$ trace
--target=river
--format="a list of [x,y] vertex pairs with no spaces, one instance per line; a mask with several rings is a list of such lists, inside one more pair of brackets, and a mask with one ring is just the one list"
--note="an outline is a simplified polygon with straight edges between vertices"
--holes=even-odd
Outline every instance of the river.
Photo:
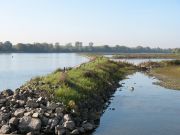
[[[121,135],[119,134],[126,135],[179,135],[180,133],[179,126],[180,128],[180,104],[179,106],[180,100],[180,93],[179,91],[167,89],[153,84],[156,80],[145,75],[142,73],[138,72],[134,74],[127,77],[129,78],[120,82],[124,86],[117,89],[111,100],[111,103],[102,116],[100,122],[99,126],[93,134],[94,135]],[[130,89],[134,86],[134,90]]]
[[17,88],[33,77],[44,75],[50,73],[58,68],[68,67],[72,67],[80,64],[87,61],[88,59],[77,54],[73,53],[12,53],[10,54],[0,54],[0,91],[8,88],[13,89]]

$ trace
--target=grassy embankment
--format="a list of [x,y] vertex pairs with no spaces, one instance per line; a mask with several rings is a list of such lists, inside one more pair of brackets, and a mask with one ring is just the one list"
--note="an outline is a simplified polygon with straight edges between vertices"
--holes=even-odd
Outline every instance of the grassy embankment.
[[173,61],[167,61],[158,63],[161,64],[156,68],[152,68],[152,70],[150,70],[150,75],[152,75],[156,77],[161,81],[157,83],[162,86],[167,88],[180,90],[180,60],[175,60]]
[[112,58],[117,59],[179,59],[180,61],[180,54],[167,54],[153,53],[142,54],[140,53],[134,53],[130,54],[121,54],[113,55]]
[[50,98],[53,94],[53,100],[60,101],[67,105],[68,107],[75,108],[79,108],[93,109],[97,110],[97,108],[101,108],[103,104],[107,101],[116,88],[117,88],[119,80],[123,79],[124,77],[135,69],[131,64],[119,62],[121,63],[119,63],[111,61],[108,59],[103,57],[99,57],[95,59],[93,59],[87,63],[83,64],[76,68],[73,68],[65,72],[64,72],[60,69],[46,76],[40,77],[33,79],[22,87],[22,88],[29,89],[44,90],[49,91],[47,92],[51,94],[49,96]]

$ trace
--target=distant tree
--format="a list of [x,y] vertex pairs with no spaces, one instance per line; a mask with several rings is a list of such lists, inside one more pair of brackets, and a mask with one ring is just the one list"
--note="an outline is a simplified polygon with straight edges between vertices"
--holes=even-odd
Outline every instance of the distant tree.
[[9,41],[7,41],[2,44],[1,45],[1,49],[4,51],[12,51],[12,43]]
[[76,41],[75,44],[75,49],[78,51],[82,51],[83,47],[83,43],[78,41]]

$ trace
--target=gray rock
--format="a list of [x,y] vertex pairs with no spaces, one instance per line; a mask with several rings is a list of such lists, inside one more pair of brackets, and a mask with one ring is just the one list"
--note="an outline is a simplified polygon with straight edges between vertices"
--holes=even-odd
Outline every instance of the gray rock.
[[39,131],[41,128],[41,120],[37,118],[32,118],[29,116],[24,116],[19,120],[19,124],[18,127],[21,132],[24,133],[35,131]]
[[64,107],[57,107],[55,111],[58,115],[58,113],[63,113],[64,109]]
[[18,123],[18,119],[16,117],[12,117],[9,121],[9,124],[12,125],[17,125]]
[[61,113],[55,113],[54,115],[58,117],[63,118],[63,115],[65,114]]
[[40,97],[35,101],[38,102],[42,102],[43,98],[44,97]]
[[63,123],[63,126],[68,129],[72,131],[75,127],[75,123],[72,121],[67,121]]
[[0,121],[4,121],[5,120],[6,121],[10,118],[11,114],[12,113],[4,113],[0,112]]
[[21,108],[19,109],[18,109],[14,112],[14,116],[18,117],[22,117],[24,115],[25,109]]
[[14,94],[14,93],[11,89],[7,89],[1,92],[1,94],[5,96],[10,96]]
[[50,114],[46,112],[46,113],[43,114],[47,117],[51,116],[50,115]]
[[47,117],[43,116],[42,118],[41,116],[41,121],[43,126],[46,126],[48,123],[49,119]]
[[60,135],[64,135],[66,132],[65,128],[60,125],[57,125],[55,128],[55,134]]
[[2,99],[0,99],[0,104],[3,104],[8,100],[4,98]]
[[17,102],[21,108],[22,107],[25,105],[25,101],[23,100],[17,100]]
[[63,118],[64,121],[71,121],[72,119],[70,115],[69,114],[65,114]]
[[71,133],[73,135],[78,135],[79,133],[78,129],[74,129]]
[[6,134],[10,133],[10,129],[9,125],[3,125],[0,130],[0,133],[5,134]]
[[1,109],[2,111],[6,109],[7,108],[3,106],[2,108],[1,106]]
[[34,133],[32,132],[30,132],[25,135],[34,135]]
[[26,106],[29,107],[34,108],[38,108],[39,106],[39,105],[36,101],[30,100],[29,99],[26,103]]
[[52,129],[56,127],[54,126],[57,126],[59,123],[59,118],[55,117],[56,118],[52,119],[51,126],[50,128]]
[[32,114],[32,112],[28,112],[24,113],[24,116],[31,116]]
[[85,131],[86,130],[82,127],[80,127],[79,130],[79,132],[84,133]]
[[85,123],[82,125],[85,130],[88,131],[93,130],[94,126],[94,125],[88,122],[86,123]]
[[34,118],[38,118],[39,114],[36,112],[37,113],[33,113],[32,117]]
[[48,103],[47,108],[51,110],[55,110],[59,105],[58,105],[55,103]]

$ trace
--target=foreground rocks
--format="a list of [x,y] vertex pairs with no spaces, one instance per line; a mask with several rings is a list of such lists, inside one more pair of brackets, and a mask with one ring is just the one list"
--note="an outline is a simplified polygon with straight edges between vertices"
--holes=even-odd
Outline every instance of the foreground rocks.
[[0,93],[0,134],[26,134],[30,135],[35,134],[55,134],[59,135],[74,134],[72,135],[82,134],[89,131],[93,130],[95,127],[93,121],[89,122],[87,120],[85,121],[79,117],[76,113],[69,110],[68,111],[66,106],[59,102],[56,103],[47,98],[49,97],[47,96],[41,96],[41,91],[36,90],[25,90],[17,89],[14,93],[13,91],[8,89]]

